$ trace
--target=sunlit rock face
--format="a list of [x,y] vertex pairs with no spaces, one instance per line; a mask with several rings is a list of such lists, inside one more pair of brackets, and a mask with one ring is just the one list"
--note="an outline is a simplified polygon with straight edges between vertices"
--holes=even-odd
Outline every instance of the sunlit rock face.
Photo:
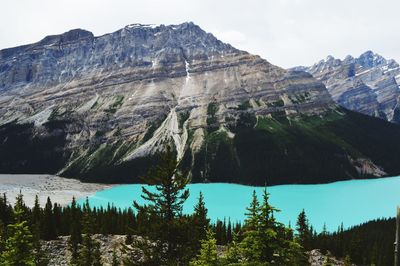
[[398,106],[400,99],[400,68],[398,63],[393,60],[388,60],[379,55],[368,50],[357,58],[348,55],[344,60],[336,59],[330,56],[310,67],[295,68],[307,71],[324,83],[335,101],[342,106],[361,113],[381,118],[396,123],[400,123],[400,106]]
[[[49,36],[36,43],[0,51],[0,141],[3,153],[0,152],[0,171],[5,172],[50,172],[91,181],[112,182],[138,182],[137,176],[142,174],[158,159],[157,155],[168,145],[173,148],[181,169],[196,182],[213,181],[264,184],[267,177],[274,183],[310,183],[315,179],[303,179],[300,169],[302,147],[284,142],[303,143],[305,138],[292,128],[305,119],[311,118],[324,122],[328,116],[335,120],[347,118],[346,113],[335,104],[322,82],[303,71],[289,71],[273,65],[258,56],[237,49],[220,41],[193,23],[184,23],[177,25],[149,25],[133,24],[112,33],[96,37],[90,32],[78,29],[59,35]],[[337,168],[343,168],[343,178],[353,178],[366,175],[381,176],[386,174],[384,167],[365,154],[352,152],[342,147],[331,153],[323,162],[335,164],[340,156]],[[241,133],[256,131],[282,139],[282,145],[273,145],[271,155],[260,156],[261,160],[256,167],[252,167],[251,156],[243,147],[265,147],[269,152],[268,140],[248,137]],[[365,99],[374,103],[382,98],[370,91],[366,78],[358,83],[356,92],[366,93]],[[278,165],[265,167],[269,158],[280,159],[289,166],[276,169]],[[309,153],[317,159],[324,153],[317,136],[317,145],[310,144],[317,150]],[[309,175],[322,177],[316,182],[326,182],[325,174],[316,170]],[[250,145],[240,141],[249,139],[255,142]],[[313,129],[312,134],[304,133],[307,138],[320,129]],[[333,147],[340,145],[334,141],[328,140]],[[352,169],[345,169],[342,160]],[[287,180],[280,179],[282,175],[289,176]],[[284,135],[285,130],[294,136]],[[313,127],[321,124],[310,122]],[[364,167],[358,166],[361,159]],[[333,94],[335,100],[341,96]],[[283,127],[279,130],[276,123]],[[223,167],[229,168],[225,173]]]

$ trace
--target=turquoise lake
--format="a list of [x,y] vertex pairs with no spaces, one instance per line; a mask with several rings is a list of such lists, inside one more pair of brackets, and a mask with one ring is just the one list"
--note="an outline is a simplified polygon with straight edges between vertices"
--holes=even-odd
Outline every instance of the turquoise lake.
[[[342,222],[345,228],[370,220],[378,218],[395,216],[396,206],[400,204],[400,177],[394,177],[377,179],[344,181],[327,184],[313,185],[283,185],[267,187],[267,190],[270,194],[270,203],[282,211],[276,214],[276,218],[283,223],[294,225],[298,214],[304,208],[311,224],[319,232],[325,223],[329,231],[336,230]],[[263,188],[232,184],[214,183],[210,184],[189,184],[190,196],[184,207],[184,213],[191,213],[198,199],[199,191],[203,192],[209,217],[214,221],[218,218],[234,221],[245,221],[245,209],[249,204],[254,189],[261,198]],[[133,199],[143,204],[144,200],[140,197],[142,185],[117,185],[112,188],[100,191],[89,197],[90,206],[106,207],[109,202],[117,207],[123,208],[132,207]],[[78,200],[81,204],[84,199]]]

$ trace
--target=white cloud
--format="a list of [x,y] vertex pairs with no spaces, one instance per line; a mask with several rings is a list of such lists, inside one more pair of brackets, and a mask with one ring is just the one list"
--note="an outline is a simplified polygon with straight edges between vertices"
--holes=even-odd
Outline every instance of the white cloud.
[[240,44],[245,42],[246,40],[246,36],[242,33],[238,31],[234,30],[223,31],[213,30],[210,32],[216,37],[222,41],[227,43],[234,44]]
[[148,0],[144,1],[134,0],[11,0],[3,0],[0,21],[0,47],[4,48],[37,41],[46,35],[61,33],[73,28],[83,28],[91,31],[98,35],[114,31],[133,22],[165,24],[174,24],[186,21],[193,21],[204,29],[213,33],[222,40],[238,48],[261,56],[273,63],[285,67],[297,65],[309,65],[330,54],[342,58],[349,54],[357,56],[366,50],[373,50],[387,57],[400,61],[400,17],[400,0],[244,0]]

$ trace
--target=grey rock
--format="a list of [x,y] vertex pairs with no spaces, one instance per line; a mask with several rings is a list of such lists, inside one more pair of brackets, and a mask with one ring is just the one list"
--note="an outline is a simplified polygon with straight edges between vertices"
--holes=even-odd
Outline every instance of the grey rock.
[[[305,72],[289,71],[273,65],[259,57],[237,49],[220,41],[191,22],[177,25],[150,25],[132,24],[112,33],[96,37],[90,32],[78,29],[59,35],[49,36],[36,43],[0,51],[0,126],[14,121],[20,124],[34,123],[34,135],[53,136],[65,136],[66,147],[61,152],[69,161],[59,173],[64,173],[83,157],[88,157],[88,166],[95,155],[92,150],[101,150],[107,143],[125,142],[129,148],[118,149],[122,162],[152,154],[160,150],[165,142],[172,141],[177,151],[179,161],[188,147],[195,151],[201,147],[207,125],[207,108],[212,103],[218,103],[219,107],[215,116],[222,129],[228,124],[228,118],[236,119],[241,112],[236,108],[245,102],[252,102],[251,112],[257,115],[266,115],[278,111],[285,112],[288,116],[319,114],[336,107],[324,85]],[[46,125],[68,121],[68,125],[49,132],[45,130]],[[158,126],[151,139],[145,138],[153,124]],[[183,125],[179,125],[179,118],[187,112],[188,118]],[[277,102],[284,101],[283,106],[273,106]],[[301,101],[291,101],[300,97]]]
[[340,105],[348,109],[372,116],[381,118],[396,123],[400,122],[398,114],[400,110],[398,105],[400,100],[400,66],[396,61],[384,59],[381,55],[368,51],[356,58],[349,55],[344,60],[336,59],[330,56],[310,67],[295,67],[296,70],[300,69],[310,73],[325,84],[333,99]]

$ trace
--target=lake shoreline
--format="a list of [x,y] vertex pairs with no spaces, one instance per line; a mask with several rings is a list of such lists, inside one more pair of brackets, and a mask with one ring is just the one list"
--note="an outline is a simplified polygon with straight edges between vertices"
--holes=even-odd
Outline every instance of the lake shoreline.
[[53,203],[57,203],[61,205],[66,205],[70,203],[73,197],[81,199],[92,195],[99,191],[112,187],[113,185],[92,183],[84,183],[75,179],[65,178],[53,175],[43,174],[0,174],[0,191],[1,197],[5,192],[9,202],[13,205],[16,197],[21,191],[24,197],[24,200],[27,206],[32,207],[34,203],[35,196],[38,195],[40,204],[44,206],[48,196]]

